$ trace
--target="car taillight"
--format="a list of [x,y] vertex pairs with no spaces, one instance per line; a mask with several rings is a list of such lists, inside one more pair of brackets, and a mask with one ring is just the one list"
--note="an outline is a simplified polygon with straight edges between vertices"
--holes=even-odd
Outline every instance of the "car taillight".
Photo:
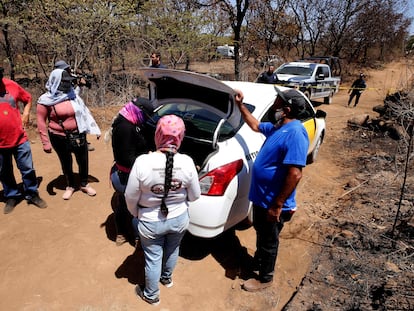
[[232,179],[240,172],[243,166],[243,161],[240,159],[235,161],[219,167],[209,172],[205,175],[199,180],[201,189],[201,193],[204,195],[217,196],[223,195]]

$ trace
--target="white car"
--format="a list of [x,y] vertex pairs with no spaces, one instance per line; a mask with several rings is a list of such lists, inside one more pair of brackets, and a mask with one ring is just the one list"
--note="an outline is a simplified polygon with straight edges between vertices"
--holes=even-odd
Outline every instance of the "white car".
[[[205,238],[212,238],[250,217],[251,205],[248,198],[250,182],[250,173],[255,159],[264,141],[264,136],[251,130],[241,117],[241,113],[234,101],[234,89],[240,89],[244,95],[244,102],[255,117],[264,122],[268,109],[272,106],[277,95],[274,85],[249,82],[221,81],[206,75],[177,70],[145,68],[140,70],[149,81],[149,98],[156,109],[148,127],[154,129],[157,121],[162,115],[173,114],[180,116],[185,121],[186,133],[180,151],[191,156],[199,170],[199,178],[202,194],[198,200],[189,203],[190,223],[188,230],[192,235]],[[308,131],[310,141],[308,164],[315,160],[325,134],[325,114],[322,110],[315,111],[310,101],[301,93],[306,98],[308,115],[302,122]]]

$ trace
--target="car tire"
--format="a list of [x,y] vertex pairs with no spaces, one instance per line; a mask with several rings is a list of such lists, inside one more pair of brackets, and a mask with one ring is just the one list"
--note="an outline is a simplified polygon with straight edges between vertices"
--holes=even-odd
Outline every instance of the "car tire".
[[333,92],[332,92],[328,95],[330,96],[324,97],[324,104],[328,105],[332,103]]
[[316,144],[314,148],[310,154],[308,156],[307,160],[307,164],[311,164],[315,162],[320,148],[323,140],[323,136],[321,135],[318,139]]

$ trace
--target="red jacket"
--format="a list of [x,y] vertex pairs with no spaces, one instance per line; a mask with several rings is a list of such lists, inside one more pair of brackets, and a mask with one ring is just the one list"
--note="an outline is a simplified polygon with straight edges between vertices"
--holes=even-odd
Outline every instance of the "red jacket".
[[0,148],[4,149],[7,148],[13,148],[27,141],[28,140],[27,135],[23,127],[20,111],[18,104],[20,102],[26,104],[32,101],[31,94],[24,90],[20,85],[13,81],[5,78],[0,81]]

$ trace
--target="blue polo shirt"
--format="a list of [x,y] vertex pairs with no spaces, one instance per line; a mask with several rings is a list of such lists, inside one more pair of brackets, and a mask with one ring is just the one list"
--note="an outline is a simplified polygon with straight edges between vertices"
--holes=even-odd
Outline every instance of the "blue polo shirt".
[[[260,150],[253,166],[249,196],[249,200],[254,204],[266,208],[272,205],[282,186],[285,180],[288,166],[291,165],[306,167],[307,152],[309,147],[309,139],[305,128],[299,120],[294,120],[277,128],[270,122],[259,123],[259,128],[260,132],[265,135],[266,139]],[[291,210],[296,208],[296,203],[295,198],[296,190],[294,190],[285,203],[283,210]]]

